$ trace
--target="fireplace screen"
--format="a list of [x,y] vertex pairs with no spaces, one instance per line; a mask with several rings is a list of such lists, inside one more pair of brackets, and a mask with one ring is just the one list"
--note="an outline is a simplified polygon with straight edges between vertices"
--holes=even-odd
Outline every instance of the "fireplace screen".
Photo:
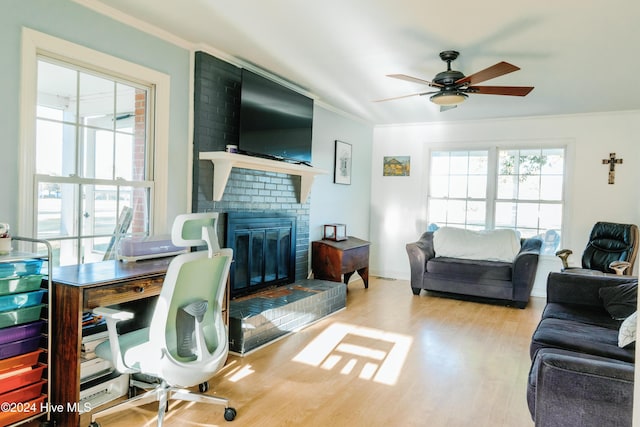
[[296,218],[288,216],[258,216],[239,213],[229,213],[227,217],[226,238],[226,247],[232,248],[234,252],[234,261],[230,269],[231,293],[232,298],[253,293],[263,288],[285,284],[294,282],[295,276],[295,249]]

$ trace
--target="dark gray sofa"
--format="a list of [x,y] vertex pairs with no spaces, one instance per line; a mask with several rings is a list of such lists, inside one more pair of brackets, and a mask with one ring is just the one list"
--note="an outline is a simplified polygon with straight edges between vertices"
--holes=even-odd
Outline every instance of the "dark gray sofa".
[[[622,348],[618,346],[619,329],[623,321],[622,317],[634,311],[637,303],[637,278],[618,276],[594,276],[565,273],[550,273],[547,283],[547,302],[540,321],[532,337],[530,348],[531,364],[527,387],[527,403],[536,427],[632,426],[632,418],[635,356],[635,342]],[[635,290],[635,296],[628,292],[621,297],[620,288]],[[620,319],[613,319],[612,314]]]
[[422,289],[450,296],[479,298],[502,302],[522,308],[526,307],[534,282],[542,240],[538,239],[521,239],[521,249],[512,262],[462,259],[438,256],[435,252],[433,241],[433,232],[428,231],[422,234],[419,240],[406,245],[411,271],[411,287],[414,294],[419,295]]

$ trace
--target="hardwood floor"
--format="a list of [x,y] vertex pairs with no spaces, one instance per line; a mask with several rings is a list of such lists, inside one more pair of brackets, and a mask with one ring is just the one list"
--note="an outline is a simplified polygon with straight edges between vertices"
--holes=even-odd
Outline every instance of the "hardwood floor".
[[[530,338],[539,320],[545,300],[534,297],[526,310],[422,295],[414,297],[407,282],[370,277],[369,289],[364,289],[361,281],[351,282],[347,298],[347,308],[304,329],[243,357],[231,355],[226,368],[211,380],[211,393],[227,397],[239,413],[232,423],[224,421],[223,408],[191,403],[172,403],[165,421],[165,426],[368,426],[427,426],[431,427],[486,426],[533,427],[526,404],[526,380],[530,363],[528,352]],[[103,427],[155,426],[155,406],[149,406],[99,419]]]

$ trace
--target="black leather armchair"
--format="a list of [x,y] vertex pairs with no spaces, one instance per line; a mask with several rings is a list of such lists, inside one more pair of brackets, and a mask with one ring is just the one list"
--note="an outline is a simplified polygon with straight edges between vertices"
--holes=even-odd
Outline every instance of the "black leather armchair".
[[589,274],[600,273],[614,273],[620,275],[631,275],[638,248],[638,227],[634,224],[622,224],[606,222],[597,222],[591,232],[588,244],[582,255],[582,268],[568,267],[568,258],[573,252],[566,248],[555,253],[561,258],[565,272]]

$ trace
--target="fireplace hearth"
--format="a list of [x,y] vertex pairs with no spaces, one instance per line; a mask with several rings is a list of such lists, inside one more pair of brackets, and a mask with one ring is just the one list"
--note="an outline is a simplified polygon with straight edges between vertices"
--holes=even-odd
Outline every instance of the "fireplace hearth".
[[226,246],[234,250],[234,261],[231,266],[230,273],[230,298],[235,298],[252,294],[268,288],[293,283],[295,279],[296,243],[296,217],[274,213],[232,212],[227,214],[226,231]]

